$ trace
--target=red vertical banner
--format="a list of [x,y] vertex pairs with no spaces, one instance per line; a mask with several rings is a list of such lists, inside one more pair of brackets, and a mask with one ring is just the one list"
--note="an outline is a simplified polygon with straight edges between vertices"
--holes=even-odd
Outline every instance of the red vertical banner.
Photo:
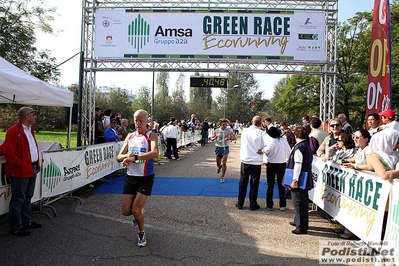
[[390,17],[389,0],[375,0],[372,27],[372,32],[370,48],[370,59],[368,73],[368,82],[366,106],[366,116],[370,113],[378,113],[387,109],[391,109],[391,50],[390,27]]

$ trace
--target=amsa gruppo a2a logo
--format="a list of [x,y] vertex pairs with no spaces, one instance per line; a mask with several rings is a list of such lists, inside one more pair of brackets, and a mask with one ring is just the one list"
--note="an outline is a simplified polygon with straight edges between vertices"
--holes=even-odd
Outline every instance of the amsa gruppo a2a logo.
[[142,18],[140,14],[128,25],[128,41],[134,48],[137,52],[141,52],[140,51],[150,40],[150,26],[147,21],[146,21]]
[[[150,27],[149,23],[142,18],[140,14],[128,25],[128,42],[133,46],[138,54],[142,48],[150,42]],[[188,44],[187,38],[191,38],[193,34],[193,30],[189,28],[185,29],[181,28],[163,28],[160,24],[156,28],[154,35],[154,43],[159,44],[165,45],[182,44]],[[170,38],[175,38],[173,40]]]

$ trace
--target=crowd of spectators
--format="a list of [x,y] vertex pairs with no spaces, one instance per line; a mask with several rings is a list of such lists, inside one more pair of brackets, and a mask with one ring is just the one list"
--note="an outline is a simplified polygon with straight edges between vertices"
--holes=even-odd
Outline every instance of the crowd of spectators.
[[[399,123],[395,121],[395,112],[389,109],[379,113],[371,113],[367,115],[367,128],[359,128],[355,130],[349,123],[345,114],[340,114],[336,117],[326,122],[325,127],[316,114],[310,118],[306,115],[302,117],[302,124],[291,126],[286,122],[279,123],[273,123],[269,117],[263,119],[262,124],[262,129],[270,135],[269,132],[273,134],[274,139],[275,131],[270,129],[274,127],[278,129],[280,136],[287,140],[290,147],[294,147],[296,140],[290,136],[297,126],[301,126],[310,131],[307,140],[314,155],[318,156],[324,162],[332,162],[341,165],[346,168],[351,168],[357,170],[361,170],[374,171],[382,180],[391,180],[399,177],[399,156],[398,152],[399,144]],[[347,239],[355,237],[350,231],[341,226],[335,230],[342,238]],[[273,177],[267,177],[269,184],[276,178],[279,179],[278,175],[269,171]],[[268,209],[272,209],[272,202],[269,195]],[[280,200],[285,201],[285,198],[280,195]]]

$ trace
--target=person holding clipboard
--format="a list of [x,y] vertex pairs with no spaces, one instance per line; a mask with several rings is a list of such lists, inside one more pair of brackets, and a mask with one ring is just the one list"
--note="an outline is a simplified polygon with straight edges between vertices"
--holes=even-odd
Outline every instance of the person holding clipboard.
[[294,133],[297,142],[294,147],[293,147],[288,160],[286,173],[285,175],[284,184],[289,185],[291,189],[291,195],[295,211],[294,222],[289,223],[297,228],[292,231],[293,234],[306,234],[309,226],[308,205],[308,191],[313,188],[312,173],[312,167],[313,153],[307,140],[309,133],[305,127],[300,126],[295,128]]

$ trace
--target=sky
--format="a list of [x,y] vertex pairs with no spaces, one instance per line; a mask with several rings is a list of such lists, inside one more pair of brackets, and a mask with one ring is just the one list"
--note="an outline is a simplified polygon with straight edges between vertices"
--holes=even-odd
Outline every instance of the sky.
[[[50,50],[52,56],[57,58],[57,63],[60,64],[80,51],[82,0],[70,0],[66,1],[54,0],[44,0],[47,4],[57,7],[57,12],[54,23],[52,25],[57,34],[51,35],[37,32],[37,46],[39,50]],[[153,77],[152,72],[97,72],[96,82],[97,86],[105,86],[118,87],[129,90],[136,94],[138,88],[145,85],[152,89],[152,81]],[[338,0],[338,17],[339,21],[345,21],[353,16],[356,12],[371,11],[375,0]],[[79,56],[76,56],[59,67],[62,75],[60,79],[60,85],[67,86],[74,83],[78,83],[79,73]],[[264,92],[264,97],[269,99],[272,98],[274,87],[285,75],[277,74],[254,74],[255,79],[259,82],[259,90]],[[174,88],[179,72],[170,72],[170,79],[169,88]],[[190,72],[183,72],[186,76],[186,87],[189,87],[189,80]],[[220,73],[220,75],[226,75],[226,73]],[[219,75],[217,72],[213,75]],[[136,81],[133,84],[132,79]]]

